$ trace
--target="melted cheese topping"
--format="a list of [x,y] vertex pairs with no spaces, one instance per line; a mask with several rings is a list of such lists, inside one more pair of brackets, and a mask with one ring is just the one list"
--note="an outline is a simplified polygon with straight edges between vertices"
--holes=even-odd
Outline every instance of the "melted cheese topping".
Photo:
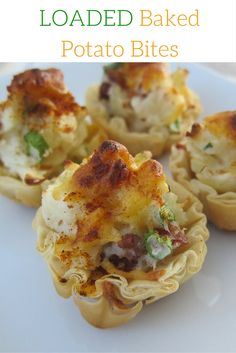
[[236,112],[224,112],[209,117],[200,125],[195,125],[186,139],[186,147],[190,157],[191,168],[198,180],[212,187],[219,192],[222,193],[229,191],[236,192]]

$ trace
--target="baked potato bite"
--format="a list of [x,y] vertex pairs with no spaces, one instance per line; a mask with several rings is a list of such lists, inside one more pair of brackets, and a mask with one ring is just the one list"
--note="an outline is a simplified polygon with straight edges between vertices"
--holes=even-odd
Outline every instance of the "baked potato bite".
[[204,206],[204,211],[211,222],[223,229],[232,231],[236,229],[236,132],[236,111],[229,111],[216,114],[208,117],[200,124],[193,124],[191,132],[187,132],[186,136],[181,143],[173,147],[170,159],[170,167],[175,178],[179,182],[195,194],[200,199]]
[[68,159],[80,160],[90,152],[89,148],[93,148],[104,139],[99,140],[99,135],[93,125],[85,120],[87,113],[86,109],[75,102],[74,98],[65,86],[62,72],[54,68],[46,70],[32,69],[16,75],[8,88],[8,99],[0,104],[0,193],[28,206],[39,206],[41,200],[42,182],[57,175],[63,170],[63,162]]
[[104,67],[104,75],[102,84],[89,87],[86,96],[86,103],[90,114],[95,120],[107,133],[109,137],[125,145],[133,155],[145,150],[150,150],[154,157],[158,157],[164,152],[169,149],[171,145],[179,140],[196,119],[201,110],[199,99],[186,85],[186,80],[188,75],[188,71],[183,69],[179,69],[174,72],[170,72],[167,64],[161,63],[114,63]]
[[195,197],[178,184],[171,180],[167,182],[161,166],[157,161],[152,160],[149,152],[144,152],[132,157],[124,146],[116,142],[109,140],[103,142],[94,154],[79,165],[71,162],[67,164],[65,170],[55,181],[51,183],[43,194],[42,205],[35,217],[33,225],[38,234],[37,248],[47,262],[58,293],[64,297],[72,296],[87,321],[95,326],[104,328],[120,325],[131,319],[142,309],[143,305],[151,303],[176,291],[182,283],[201,269],[206,253],[205,241],[208,237],[205,217],[201,212],[201,205]]

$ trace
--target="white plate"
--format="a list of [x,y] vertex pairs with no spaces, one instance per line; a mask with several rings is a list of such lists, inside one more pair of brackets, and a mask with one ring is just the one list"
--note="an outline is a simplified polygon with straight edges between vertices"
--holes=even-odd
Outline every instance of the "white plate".
[[[119,352],[163,351],[167,352],[212,351],[234,351],[236,347],[236,314],[235,310],[236,296],[236,234],[221,232],[210,226],[211,237],[208,243],[208,254],[202,271],[182,287],[178,292],[147,307],[132,321],[126,325],[115,329],[101,330],[92,327],[84,321],[71,299],[65,300],[59,297],[55,291],[49,273],[43,260],[35,249],[36,236],[30,227],[35,210],[25,208],[1,196],[0,201],[0,240],[1,244],[0,261],[0,351],[17,351],[70,352],[74,351]],[[199,65],[186,65],[190,70],[189,84],[201,96],[205,115],[223,110],[236,109],[236,85]],[[67,84],[82,104],[84,91],[90,83],[99,80],[101,73],[101,66],[97,64],[54,64],[64,70]],[[5,87],[10,81],[9,73],[0,79],[1,99],[5,96]],[[33,64],[42,67],[46,64]]]

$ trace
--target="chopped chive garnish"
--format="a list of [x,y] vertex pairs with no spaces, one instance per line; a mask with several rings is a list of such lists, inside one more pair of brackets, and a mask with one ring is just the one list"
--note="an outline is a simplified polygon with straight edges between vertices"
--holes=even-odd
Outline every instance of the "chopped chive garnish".
[[208,144],[204,146],[204,150],[206,150],[213,147],[213,145],[210,141]]
[[176,120],[172,123],[169,125],[169,129],[171,133],[180,133],[180,122],[178,119]]
[[171,253],[172,249],[172,242],[169,236],[161,236],[155,231],[150,231],[145,237],[145,246],[148,253],[151,257],[157,260],[161,260],[168,256]]
[[175,216],[173,212],[168,206],[165,205],[161,207],[159,211],[160,216],[162,221],[166,220],[169,221],[175,221]]
[[29,131],[28,133],[24,135],[24,140],[26,144],[26,153],[29,155],[33,154],[32,153],[32,149],[33,149],[37,150],[41,161],[45,153],[48,149],[49,147],[42,135],[35,131]]

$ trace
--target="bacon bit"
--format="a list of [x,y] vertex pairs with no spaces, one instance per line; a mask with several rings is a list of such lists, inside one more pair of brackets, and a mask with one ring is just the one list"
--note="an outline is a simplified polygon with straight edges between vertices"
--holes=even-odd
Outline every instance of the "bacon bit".
[[85,236],[83,239],[83,241],[88,242],[92,242],[94,240],[99,239],[98,231],[96,229],[92,229],[94,230],[88,231],[90,232],[86,235]]
[[162,228],[155,228],[156,231],[162,236],[170,236],[172,243],[174,247],[174,252],[178,249],[180,248],[181,250],[180,252],[184,251],[184,247],[186,246],[188,247],[189,246],[189,242],[183,230],[182,230],[176,225],[170,223],[168,224],[169,232],[166,230]]
[[64,168],[66,169],[70,167],[73,163],[71,160],[65,160],[64,163]]
[[60,278],[59,282],[60,281],[62,283],[67,283],[67,279],[63,278]]
[[170,223],[169,222],[169,227],[171,239],[174,247],[175,248],[179,247],[183,245],[189,244],[189,242],[184,232],[177,226]]
[[138,259],[134,257],[129,259],[130,258],[124,257],[119,257],[118,255],[114,254],[109,257],[109,261],[118,269],[122,271],[128,272],[132,271],[137,264],[138,263]]
[[194,123],[192,126],[191,131],[186,132],[186,136],[189,137],[195,137],[201,130],[201,125],[197,123]]
[[177,144],[176,145],[177,149],[182,150],[186,150],[186,146],[183,144],[179,143]]
[[109,96],[108,93],[111,86],[111,84],[107,82],[103,82],[100,87],[99,94],[99,99],[109,100]]
[[118,246],[124,249],[132,249],[134,253],[137,257],[141,256],[145,252],[145,248],[142,239],[137,235],[132,233],[128,233],[128,234],[123,235],[121,240],[118,242]]
[[52,113],[56,116],[60,116],[64,114],[71,113],[82,112],[83,110],[76,102],[74,98],[65,86],[63,73],[59,70],[52,68],[46,70],[34,69],[28,70],[15,76],[14,77],[9,87],[7,87],[9,94],[8,99],[12,99],[16,96],[22,99],[27,118],[32,114],[37,116],[41,120],[43,115]]
[[24,179],[24,182],[28,185],[34,186],[35,185],[41,184],[45,179],[46,178],[41,179],[32,177],[33,176],[26,175]]
[[124,249],[124,256],[120,257],[114,254],[109,257],[109,261],[118,269],[122,271],[128,272],[132,271],[137,264],[138,262],[139,257],[145,253],[145,248],[142,239],[137,235],[132,233],[128,233],[128,234],[123,235],[121,240],[118,242],[118,246],[123,249]]
[[110,303],[120,309],[126,309],[126,307],[124,303],[119,299],[118,300],[117,296],[115,292],[115,289],[113,284],[109,282],[104,282],[102,286],[103,288],[103,294],[105,298],[107,298]]
[[74,129],[74,128],[68,125],[67,125],[63,127],[62,131],[65,133],[69,133],[75,130]]
[[159,232],[157,233],[163,236],[168,235],[169,235],[169,232],[167,231],[163,228],[155,228],[155,231]]
[[96,204],[89,202],[87,204],[86,202],[86,206],[85,204],[86,209],[88,212],[92,212],[96,210],[99,206],[96,205]]
[[149,272],[146,274],[147,280],[156,281],[160,279],[166,272],[165,270],[155,270],[157,271],[153,271]]

